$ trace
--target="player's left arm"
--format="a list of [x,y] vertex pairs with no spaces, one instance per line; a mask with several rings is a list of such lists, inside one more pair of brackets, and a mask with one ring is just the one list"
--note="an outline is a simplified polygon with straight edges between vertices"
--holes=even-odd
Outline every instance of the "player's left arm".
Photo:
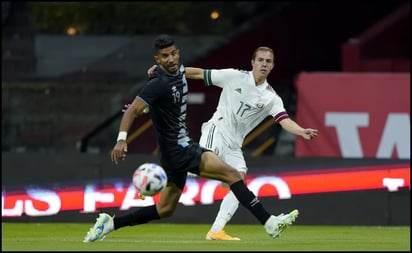
[[290,133],[301,137],[307,140],[315,139],[318,135],[318,131],[317,129],[307,128],[302,128],[298,123],[293,120],[289,118],[282,119],[279,123],[283,129]]

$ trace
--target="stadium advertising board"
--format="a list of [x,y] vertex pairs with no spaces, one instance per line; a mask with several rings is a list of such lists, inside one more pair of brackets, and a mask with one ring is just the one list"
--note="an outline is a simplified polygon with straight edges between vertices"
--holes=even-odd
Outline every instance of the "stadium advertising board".
[[[52,184],[60,186],[28,186],[23,189],[11,189],[3,188],[2,195],[2,219],[15,219],[24,216],[28,217],[51,216],[67,211],[79,211],[79,213],[94,213],[106,208],[113,208],[121,210],[128,210],[134,207],[140,207],[150,205],[158,201],[159,195],[142,199],[131,182],[123,180],[105,180],[76,185]],[[247,178],[247,186],[259,197],[275,197],[281,200],[290,199],[297,195],[370,190],[385,190],[389,192],[395,192],[404,189],[410,189],[410,163],[397,163],[393,164],[360,166],[336,168],[326,168],[288,172],[257,174],[250,173]],[[224,197],[228,190],[218,181],[189,177],[179,202],[185,206],[210,205]]]
[[410,159],[410,73],[308,73],[304,72],[299,74],[295,82],[297,93],[297,101],[296,120],[303,126],[310,126],[319,129],[319,136],[315,141],[307,142],[300,138],[296,139],[295,153],[296,157],[331,157],[354,158],[379,158]]

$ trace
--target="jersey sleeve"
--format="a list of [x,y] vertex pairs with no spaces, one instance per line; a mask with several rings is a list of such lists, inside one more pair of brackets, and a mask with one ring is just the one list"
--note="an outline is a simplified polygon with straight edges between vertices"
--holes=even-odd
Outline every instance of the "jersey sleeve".
[[164,84],[159,78],[152,78],[146,83],[142,89],[138,94],[136,97],[142,100],[145,104],[150,106],[153,102],[159,98],[166,89],[167,88],[163,88]]
[[204,80],[205,86],[209,86],[214,85],[223,88],[224,84],[229,82],[227,80],[231,80],[237,77],[241,74],[241,70],[233,69],[234,68],[230,68],[226,69],[218,69],[220,70],[214,69],[205,69],[204,72]]
[[274,102],[271,110],[271,114],[277,124],[278,123],[284,119],[289,118],[289,116],[284,106],[282,99],[276,94],[274,98]]

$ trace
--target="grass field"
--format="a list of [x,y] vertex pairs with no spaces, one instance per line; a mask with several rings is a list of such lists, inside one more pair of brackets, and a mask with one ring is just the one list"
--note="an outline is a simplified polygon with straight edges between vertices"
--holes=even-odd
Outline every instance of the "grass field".
[[268,236],[261,225],[237,225],[231,224],[226,226],[226,231],[230,234],[240,237],[242,241],[207,241],[203,238],[210,227],[210,224],[147,224],[131,227],[126,227],[111,233],[102,241],[98,241],[91,243],[82,243],[83,239],[89,229],[94,224],[82,223],[2,223],[2,251],[410,251],[410,226],[319,226],[297,225],[289,227],[279,239],[273,239]]

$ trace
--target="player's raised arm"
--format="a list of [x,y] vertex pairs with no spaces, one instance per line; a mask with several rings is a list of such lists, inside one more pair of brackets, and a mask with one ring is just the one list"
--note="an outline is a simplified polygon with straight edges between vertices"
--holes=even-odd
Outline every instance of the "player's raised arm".
[[[203,71],[205,71],[201,68],[189,67],[185,67],[185,73],[187,78],[192,79],[204,79],[204,75]],[[153,73],[154,71],[157,67],[157,65],[152,65],[147,71],[147,75],[150,77]]]
[[201,68],[189,67],[185,67],[185,73],[187,78],[192,79],[204,79],[204,75],[203,71],[205,71]]

